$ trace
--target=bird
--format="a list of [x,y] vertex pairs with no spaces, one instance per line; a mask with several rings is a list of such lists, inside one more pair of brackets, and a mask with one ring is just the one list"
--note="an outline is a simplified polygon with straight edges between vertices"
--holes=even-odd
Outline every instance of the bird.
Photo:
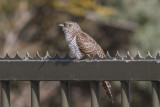
[[[66,41],[70,50],[70,54],[76,58],[78,60],[80,60],[86,56],[93,58],[94,57],[97,55],[101,58],[105,58],[106,56],[103,50],[97,42],[90,36],[86,33],[82,31],[78,23],[70,21],[67,21],[62,24],[59,24],[60,27],[61,25],[63,32],[64,32]],[[109,82],[107,81],[102,81],[102,85],[106,92],[106,93],[112,101],[113,103],[113,98],[111,90],[111,86]]]

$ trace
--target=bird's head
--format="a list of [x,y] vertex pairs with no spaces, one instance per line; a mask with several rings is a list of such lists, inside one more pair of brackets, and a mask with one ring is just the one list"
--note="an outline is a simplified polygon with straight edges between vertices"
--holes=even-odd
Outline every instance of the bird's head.
[[63,23],[65,24],[59,24],[59,26],[61,26],[64,32],[67,33],[73,33],[78,31],[81,30],[80,26],[75,22],[70,21],[66,21],[66,22]]

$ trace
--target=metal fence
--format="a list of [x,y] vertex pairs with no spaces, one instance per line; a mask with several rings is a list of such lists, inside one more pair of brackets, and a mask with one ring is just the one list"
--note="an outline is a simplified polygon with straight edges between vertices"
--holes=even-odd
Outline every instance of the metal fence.
[[144,59],[139,53],[133,58],[127,52],[127,56],[122,58],[117,51],[116,57],[111,57],[107,51],[107,57],[103,59],[98,58],[97,56],[94,58],[87,58],[83,60],[77,61],[73,61],[73,58],[71,58],[67,55],[62,58],[57,53],[55,57],[52,57],[47,53],[45,57],[40,57],[38,53],[36,55],[33,59],[27,53],[25,58],[20,58],[18,54],[13,58],[10,58],[8,54],[3,58],[0,58],[0,80],[2,81],[1,85],[2,89],[1,88],[2,102],[2,107],[10,107],[10,96],[9,81],[31,81],[31,107],[40,107],[39,84],[40,81],[61,81],[61,99],[62,107],[70,107],[70,96],[69,91],[70,85],[70,81],[90,81],[91,99],[91,107],[100,107],[99,98],[99,81],[106,80],[117,81],[121,81],[121,99],[122,107],[130,107],[130,81],[151,81],[152,85],[153,107],[160,107],[159,101],[160,81],[159,83],[160,77],[160,54],[159,52],[155,58],[150,55],[150,52]]

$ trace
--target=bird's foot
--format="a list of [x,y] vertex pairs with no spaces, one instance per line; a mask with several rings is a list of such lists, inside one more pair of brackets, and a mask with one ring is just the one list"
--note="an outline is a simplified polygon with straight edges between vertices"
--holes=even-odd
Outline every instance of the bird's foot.
[[81,60],[77,58],[73,60],[75,61],[73,62],[79,62]]

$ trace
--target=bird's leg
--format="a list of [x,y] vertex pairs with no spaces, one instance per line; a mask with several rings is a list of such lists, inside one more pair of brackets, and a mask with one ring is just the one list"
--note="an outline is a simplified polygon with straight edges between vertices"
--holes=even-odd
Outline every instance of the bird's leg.
[[86,57],[86,55],[81,56],[83,57],[77,58],[77,56],[74,60],[74,62],[79,62],[77,61],[84,60]]

